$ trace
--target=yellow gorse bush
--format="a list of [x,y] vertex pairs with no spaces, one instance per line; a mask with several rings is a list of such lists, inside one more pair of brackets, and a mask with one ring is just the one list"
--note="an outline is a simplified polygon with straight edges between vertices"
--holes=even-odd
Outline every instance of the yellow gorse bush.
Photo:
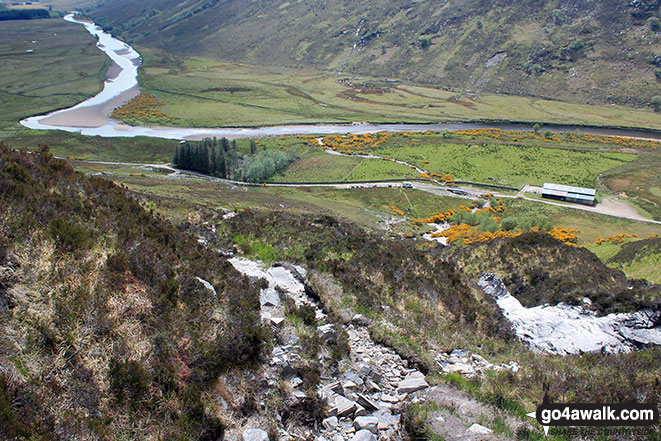
[[113,118],[121,120],[141,120],[154,121],[160,123],[170,122],[175,119],[157,108],[164,103],[148,93],[142,93],[122,106],[115,109],[111,114]]

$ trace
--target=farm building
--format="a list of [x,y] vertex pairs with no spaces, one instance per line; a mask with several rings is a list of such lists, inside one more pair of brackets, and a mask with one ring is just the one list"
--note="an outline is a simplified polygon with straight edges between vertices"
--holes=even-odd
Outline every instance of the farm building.
[[548,183],[544,183],[542,191],[542,197],[552,199],[577,203],[593,206],[596,205],[595,195],[597,190],[593,189]]

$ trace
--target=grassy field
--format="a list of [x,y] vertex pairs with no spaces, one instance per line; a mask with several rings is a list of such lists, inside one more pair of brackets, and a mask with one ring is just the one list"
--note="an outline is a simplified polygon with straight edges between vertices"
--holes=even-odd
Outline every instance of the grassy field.
[[581,152],[539,147],[525,147],[513,145],[481,144],[435,144],[433,139],[420,138],[392,147],[379,148],[375,154],[402,160],[439,174],[449,174],[457,180],[467,180],[479,182],[491,182],[502,185],[518,187],[524,184],[541,185],[545,182],[558,182],[569,185],[594,187],[596,175],[637,157],[633,154],[596,152]]
[[274,125],[290,123],[345,122],[361,121],[382,122],[424,122],[482,120],[507,120],[595,125],[661,128],[661,115],[652,111],[615,106],[580,105],[540,99],[500,95],[461,96],[454,92],[373,78],[346,78],[320,72],[270,68],[260,68],[199,58],[178,58],[161,52],[139,47],[144,60],[140,78],[141,89],[152,94],[164,103],[159,110],[175,117],[174,124],[180,126],[205,127]]
[[3,110],[0,114],[0,137],[5,137],[16,131],[18,127],[17,121],[27,116],[73,105],[98,92],[102,87],[106,71],[110,64],[108,57],[96,48],[94,39],[82,26],[66,22],[60,19],[0,22],[0,100],[3,104]]
[[[623,149],[618,145],[610,145],[587,142],[558,143],[531,139],[517,139],[515,135],[509,135],[511,139],[496,140],[485,136],[474,136],[451,134],[410,134],[389,135],[384,141],[374,141],[374,136],[325,137],[326,146],[340,146],[337,151],[347,150],[406,161],[423,169],[443,175],[450,174],[455,180],[465,180],[519,187],[523,184],[540,185],[547,181],[595,188],[597,175],[611,172],[616,176],[632,162],[644,160],[648,174],[660,163],[658,148],[643,147]],[[412,169],[396,163],[375,159],[365,159],[324,154],[317,148],[303,157],[277,178],[284,180],[314,180],[319,181],[364,176],[374,178],[382,176],[407,178],[417,176]],[[608,194],[610,188],[606,184],[601,190]]]
[[419,177],[414,170],[404,165],[390,162],[334,155],[326,153],[317,148],[301,156],[303,157],[294,163],[283,173],[272,177],[271,181],[306,182],[331,181],[348,181],[411,178]]

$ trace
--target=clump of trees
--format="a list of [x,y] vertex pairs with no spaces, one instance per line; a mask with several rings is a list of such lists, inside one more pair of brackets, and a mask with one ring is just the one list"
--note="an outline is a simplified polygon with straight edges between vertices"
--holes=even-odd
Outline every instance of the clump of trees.
[[177,147],[173,161],[176,167],[183,169],[196,171],[218,177],[244,180],[250,182],[262,182],[286,168],[292,160],[291,156],[285,152],[277,150],[266,150],[258,151],[256,143],[251,140],[250,147],[250,154],[244,156],[238,152],[236,141],[230,141],[226,138],[216,139],[208,138],[198,142],[183,142]]
[[277,150],[265,150],[244,159],[242,167],[239,171],[240,179],[250,182],[261,182],[285,169],[291,161],[290,156],[284,152]]
[[0,11],[0,21],[9,20],[22,20],[39,19],[50,18],[50,14],[48,10],[44,9],[4,9]]
[[195,171],[223,178],[231,178],[239,157],[237,150],[236,141],[230,141],[225,138],[219,140],[215,138],[207,138],[198,142],[183,142],[178,145],[176,149],[173,164],[178,168]]

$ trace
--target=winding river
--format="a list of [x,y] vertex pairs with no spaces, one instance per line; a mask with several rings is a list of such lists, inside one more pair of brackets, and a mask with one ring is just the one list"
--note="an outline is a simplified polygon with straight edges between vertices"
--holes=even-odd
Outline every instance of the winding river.
[[[111,58],[113,65],[109,70],[103,89],[100,93],[70,108],[60,110],[44,115],[30,117],[21,121],[22,125],[31,129],[48,130],[60,130],[79,133],[90,136],[115,137],[129,137],[142,136],[172,139],[199,139],[207,137],[224,137],[233,138],[317,134],[355,134],[379,132],[400,132],[458,130],[485,128],[497,128],[505,130],[532,130],[531,124],[499,123],[445,123],[423,124],[375,124],[293,125],[250,128],[191,128],[130,126],[117,121],[109,117],[112,110],[138,95],[138,71],[141,61],[140,55],[129,45],[113,37],[92,22],[77,20],[72,13],[63,18],[69,22],[81,24],[94,36],[98,38],[97,46]],[[555,132],[577,132],[601,135],[661,140],[661,132],[630,129],[600,128],[559,125],[545,125],[544,128]]]

